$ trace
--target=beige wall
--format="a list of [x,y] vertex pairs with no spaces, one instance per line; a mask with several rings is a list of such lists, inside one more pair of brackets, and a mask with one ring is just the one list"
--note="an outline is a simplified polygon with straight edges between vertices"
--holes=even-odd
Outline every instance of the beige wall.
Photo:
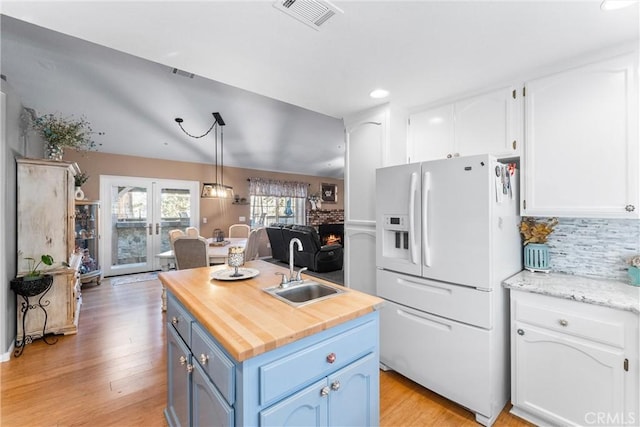
[[[99,175],[108,175],[187,180],[202,181],[211,181],[213,177],[213,165],[117,155],[98,152],[90,152],[80,153],[73,150],[65,150],[64,160],[77,162],[81,170],[89,175],[89,179],[82,187],[86,198],[99,201]],[[228,167],[224,166],[224,183],[233,187],[235,194],[248,198],[248,178],[255,177],[306,182],[310,184],[310,193],[319,192],[321,183],[338,184],[338,199],[336,204],[323,204],[322,209],[344,209],[344,195],[343,180],[329,178]],[[249,205],[233,205],[230,200],[200,199],[200,218],[208,218],[207,224],[200,223],[200,234],[205,237],[210,237],[214,228],[223,229],[227,235],[229,225],[240,222],[239,217],[244,216],[249,224]],[[307,209],[311,208],[307,202]]]

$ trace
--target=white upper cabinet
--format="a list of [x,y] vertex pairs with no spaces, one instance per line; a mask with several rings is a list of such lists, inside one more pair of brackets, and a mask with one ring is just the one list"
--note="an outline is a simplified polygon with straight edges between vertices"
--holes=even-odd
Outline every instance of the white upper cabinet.
[[387,104],[364,112],[345,120],[346,140],[345,175],[345,222],[349,225],[366,225],[375,226],[375,169],[382,167],[406,163],[406,129],[407,117],[403,110],[394,108]]
[[418,112],[410,116],[409,136],[410,152],[410,161],[413,162],[488,153],[500,157],[512,157],[520,155],[520,124],[521,98],[514,87],[509,86]]
[[523,215],[544,216],[639,218],[639,207],[638,93],[638,70],[636,54],[628,54],[571,69],[528,81],[525,86],[525,146],[523,162],[523,194],[522,201]]

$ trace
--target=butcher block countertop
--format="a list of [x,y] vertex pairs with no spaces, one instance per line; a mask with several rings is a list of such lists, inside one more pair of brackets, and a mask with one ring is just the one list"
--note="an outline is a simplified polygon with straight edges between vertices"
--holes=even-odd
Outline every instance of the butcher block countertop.
[[297,340],[317,333],[376,310],[384,302],[380,298],[346,288],[302,273],[303,279],[310,279],[347,291],[334,297],[299,307],[293,307],[266,293],[261,289],[276,286],[280,283],[280,278],[275,272],[284,272],[288,273],[288,269],[263,261],[252,261],[245,263],[245,267],[258,269],[260,273],[255,277],[247,280],[225,281],[211,279],[211,273],[217,270],[229,268],[225,265],[192,269],[163,272],[158,275],[161,282],[210,333],[216,339],[221,343],[232,357],[239,362],[269,351]]

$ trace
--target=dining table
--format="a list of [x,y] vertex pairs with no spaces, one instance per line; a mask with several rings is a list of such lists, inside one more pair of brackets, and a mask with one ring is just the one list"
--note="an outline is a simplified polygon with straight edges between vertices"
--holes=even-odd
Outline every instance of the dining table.
[[[223,241],[218,241],[213,238],[207,238],[209,262],[211,264],[226,264],[230,247],[239,246],[246,247],[248,238],[233,238],[229,237],[224,239]],[[156,255],[159,260],[162,271],[167,271],[173,268],[176,268],[175,256],[173,250],[169,250]],[[163,284],[161,299],[161,307],[162,311],[166,311],[167,304],[166,299],[166,290]]]
[[[237,238],[229,237],[220,242],[215,241],[213,238],[207,238],[209,262],[211,264],[223,264],[227,262],[229,247],[236,246],[246,247],[247,238]],[[156,255],[159,260],[162,271],[167,271],[175,267],[175,256],[173,250],[169,250]]]

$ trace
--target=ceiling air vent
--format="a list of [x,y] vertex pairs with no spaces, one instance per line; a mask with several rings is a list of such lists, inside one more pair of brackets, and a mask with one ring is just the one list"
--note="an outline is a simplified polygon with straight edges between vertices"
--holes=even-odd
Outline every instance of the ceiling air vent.
[[322,0],[278,0],[272,5],[277,9],[282,11],[317,30],[333,16],[338,13],[342,14],[343,11],[328,1]]
[[172,73],[180,76],[185,77],[192,79],[194,78],[194,74],[176,68],[172,68]]

